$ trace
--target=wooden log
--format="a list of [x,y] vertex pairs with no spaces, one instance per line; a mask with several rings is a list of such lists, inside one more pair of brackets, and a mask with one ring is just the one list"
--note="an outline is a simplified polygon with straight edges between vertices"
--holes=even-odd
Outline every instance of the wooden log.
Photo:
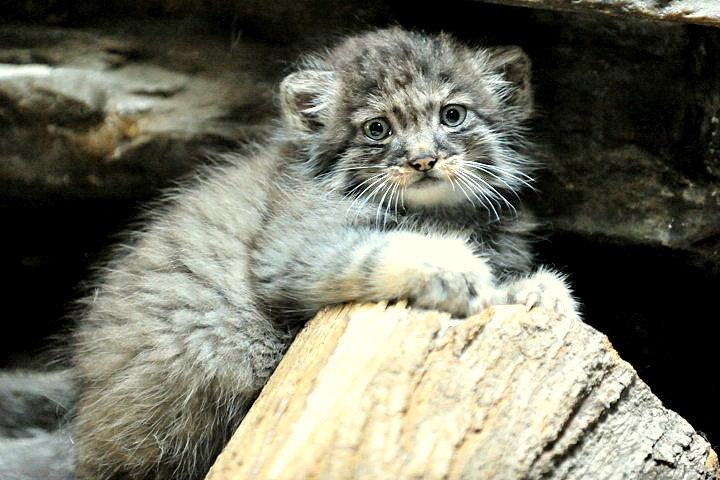
[[582,322],[537,309],[529,311],[520,306],[499,306],[460,322],[451,320],[447,314],[409,309],[402,305],[367,304],[326,309],[303,329],[208,476],[207,480],[244,479],[532,479],[718,479],[718,458],[703,437],[675,413],[664,408],[627,362],[619,358],[606,337]]

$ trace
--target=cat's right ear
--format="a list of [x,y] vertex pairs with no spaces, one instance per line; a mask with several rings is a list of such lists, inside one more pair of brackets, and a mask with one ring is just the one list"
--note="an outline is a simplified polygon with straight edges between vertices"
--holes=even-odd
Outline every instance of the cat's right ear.
[[533,99],[531,83],[531,63],[530,59],[527,55],[520,47],[514,46],[497,46],[485,49],[485,51],[488,55],[487,65],[496,73],[500,74],[504,80],[508,82],[509,87],[506,91],[505,101],[513,106],[518,107],[518,112],[522,112],[526,117],[530,116],[533,109]]
[[309,70],[301,70],[287,76],[280,85],[280,106],[283,119],[293,127],[308,131],[314,131],[323,125],[323,114],[337,83],[336,75],[331,71]]

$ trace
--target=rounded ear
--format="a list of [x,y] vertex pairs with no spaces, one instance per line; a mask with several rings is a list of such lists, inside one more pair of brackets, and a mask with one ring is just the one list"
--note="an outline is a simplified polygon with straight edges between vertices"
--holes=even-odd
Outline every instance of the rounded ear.
[[302,70],[289,75],[280,83],[280,106],[283,119],[293,127],[312,131],[322,126],[321,115],[322,111],[327,105],[337,82],[335,74],[331,71],[309,70]]
[[531,83],[531,60],[521,48],[516,46],[498,46],[489,48],[486,51],[489,56],[487,65],[495,72],[501,75],[510,85],[506,99],[507,103],[518,107],[530,117],[533,107],[533,99]]

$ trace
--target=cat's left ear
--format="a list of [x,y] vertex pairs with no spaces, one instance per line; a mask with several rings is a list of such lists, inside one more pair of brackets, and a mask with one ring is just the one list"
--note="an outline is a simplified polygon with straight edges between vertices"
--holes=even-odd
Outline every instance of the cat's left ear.
[[317,130],[323,123],[323,111],[328,103],[337,83],[336,75],[332,71],[310,70],[301,70],[287,76],[280,85],[280,106],[283,119],[293,127],[308,131]]
[[516,46],[499,46],[489,48],[485,51],[489,54],[488,62],[488,66],[495,72],[499,74],[509,83],[510,87],[506,99],[508,103],[519,108],[528,118],[531,114],[533,109],[533,99],[531,83],[531,60],[521,48]]

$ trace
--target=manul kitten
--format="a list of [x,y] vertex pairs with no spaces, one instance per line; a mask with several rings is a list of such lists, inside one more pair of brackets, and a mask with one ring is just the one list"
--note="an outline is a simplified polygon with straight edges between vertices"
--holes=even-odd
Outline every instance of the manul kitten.
[[528,239],[533,223],[518,199],[530,182],[534,164],[524,137],[524,124],[532,114],[529,59],[516,47],[470,48],[445,35],[428,35],[391,28],[351,37],[325,53],[306,58],[279,86],[281,114],[272,137],[250,155],[235,155],[173,192],[102,271],[77,329],[74,364],[80,392],[73,434],[78,476],[83,479],[201,479],[269,377],[299,328],[322,306],[347,302],[407,300],[412,307],[443,310],[461,319],[496,303],[519,303],[553,309],[561,314],[575,315],[576,305],[561,275],[533,265]]

